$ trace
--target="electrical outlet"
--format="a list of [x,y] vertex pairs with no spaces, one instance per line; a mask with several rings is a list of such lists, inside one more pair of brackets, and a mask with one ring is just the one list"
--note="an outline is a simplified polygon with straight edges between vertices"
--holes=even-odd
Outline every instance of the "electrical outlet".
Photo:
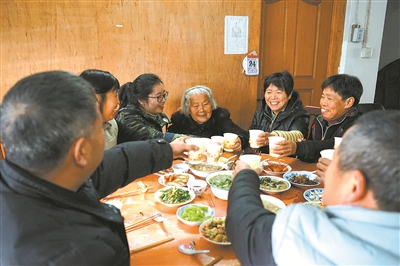
[[371,58],[372,56],[372,48],[368,47],[365,47],[361,49],[361,57],[364,58]]

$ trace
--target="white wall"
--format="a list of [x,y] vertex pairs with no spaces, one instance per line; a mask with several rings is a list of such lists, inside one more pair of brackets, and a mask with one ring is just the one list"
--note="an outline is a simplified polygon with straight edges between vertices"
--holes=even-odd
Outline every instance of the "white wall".
[[[361,81],[365,90],[360,101],[364,103],[374,101],[375,90],[380,56],[382,37],[384,26],[387,2],[387,0],[348,0],[347,3],[344,34],[343,39],[341,60],[338,72],[357,76]],[[353,24],[359,24],[364,30],[364,41],[357,43],[350,42],[352,27]],[[361,58],[361,47],[369,47],[373,48],[371,58]]]

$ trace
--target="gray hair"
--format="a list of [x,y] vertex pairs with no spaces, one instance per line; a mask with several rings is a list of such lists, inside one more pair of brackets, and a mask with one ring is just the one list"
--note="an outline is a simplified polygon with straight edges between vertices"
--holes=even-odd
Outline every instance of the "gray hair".
[[17,82],[7,93],[0,108],[0,120],[1,140],[6,151],[7,160],[36,175],[42,175],[50,172],[57,168],[62,161],[66,157],[70,147],[77,138],[90,135],[99,112],[94,90],[90,84],[82,78],[74,74],[61,71],[52,71],[31,75]]
[[392,110],[379,110],[366,113],[356,120],[355,124],[346,134],[338,149],[339,163],[338,163],[340,171],[358,170],[362,172],[366,180],[367,188],[372,190],[375,199],[378,205],[381,210],[400,212],[400,197],[399,193],[400,181],[400,134],[400,112]]
[[202,85],[198,85],[190,88],[185,91],[182,97],[181,102],[181,107],[180,112],[184,114],[185,116],[189,117],[190,115],[190,97],[194,95],[205,94],[207,95],[213,111],[217,108],[217,104],[215,100],[211,90],[207,87]]

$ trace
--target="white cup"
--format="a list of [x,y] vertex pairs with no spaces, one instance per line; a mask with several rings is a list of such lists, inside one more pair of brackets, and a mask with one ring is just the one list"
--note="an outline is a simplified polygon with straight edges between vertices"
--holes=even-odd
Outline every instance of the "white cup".
[[251,168],[255,169],[259,168],[260,162],[261,160],[261,156],[252,154],[250,154],[240,155],[239,160],[240,160],[245,163],[249,165]]
[[326,158],[331,160],[333,159],[333,155],[335,150],[333,149],[327,149],[320,151],[320,153],[322,158]]
[[259,130],[253,129],[254,130],[249,130],[249,134],[250,138],[249,139],[250,147],[253,148],[258,148],[261,147],[257,145],[256,142],[257,139],[260,134],[264,132],[263,130]]
[[188,144],[192,144],[198,147],[199,148],[197,151],[191,150],[188,153],[188,158],[190,163],[198,163],[203,161],[203,156],[205,152],[205,147],[206,143],[205,139],[201,138],[190,138],[185,140],[185,142]]
[[222,146],[218,144],[210,143],[206,145],[206,150],[207,162],[210,163],[214,163],[218,162],[218,160],[222,153],[221,150]]
[[224,150],[228,152],[232,152],[235,141],[238,137],[238,135],[233,133],[224,133]]
[[341,143],[342,141],[342,137],[334,137],[334,149],[337,149]]
[[195,179],[196,180],[190,180],[187,182],[187,186],[189,190],[191,190],[198,196],[202,194],[205,191],[207,186],[207,182],[203,180],[199,180]]
[[278,154],[273,153],[273,148],[275,148],[277,142],[285,140],[285,138],[284,137],[276,136],[271,136],[267,138],[269,139],[269,155],[274,157],[278,157],[280,155]]
[[189,165],[185,163],[181,163],[177,164],[174,164],[172,167],[172,168],[174,172],[174,173],[179,174],[185,173],[188,172],[189,168]]

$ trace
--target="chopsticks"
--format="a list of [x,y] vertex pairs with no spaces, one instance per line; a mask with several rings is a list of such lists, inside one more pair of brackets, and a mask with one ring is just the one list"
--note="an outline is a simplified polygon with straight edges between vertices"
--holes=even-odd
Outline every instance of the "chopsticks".
[[224,257],[220,256],[216,258],[204,266],[212,266],[216,264],[218,262]]
[[126,232],[134,231],[139,226],[147,223],[151,221],[160,214],[156,213],[151,216],[138,221],[125,227]]
[[[122,193],[115,195],[111,195],[107,196],[104,198],[102,199],[106,200],[128,196],[131,194],[135,193],[140,192],[144,189],[142,188],[143,189],[138,189],[123,193]],[[154,186],[150,186],[148,187],[144,187],[147,189],[154,188]]]
[[132,253],[133,253],[141,251],[158,245],[174,240],[174,237],[171,236],[167,238],[150,244],[134,249],[129,252]]
[[211,195],[208,194],[206,200],[207,198],[208,205],[211,207],[215,207],[215,205],[212,199]]

